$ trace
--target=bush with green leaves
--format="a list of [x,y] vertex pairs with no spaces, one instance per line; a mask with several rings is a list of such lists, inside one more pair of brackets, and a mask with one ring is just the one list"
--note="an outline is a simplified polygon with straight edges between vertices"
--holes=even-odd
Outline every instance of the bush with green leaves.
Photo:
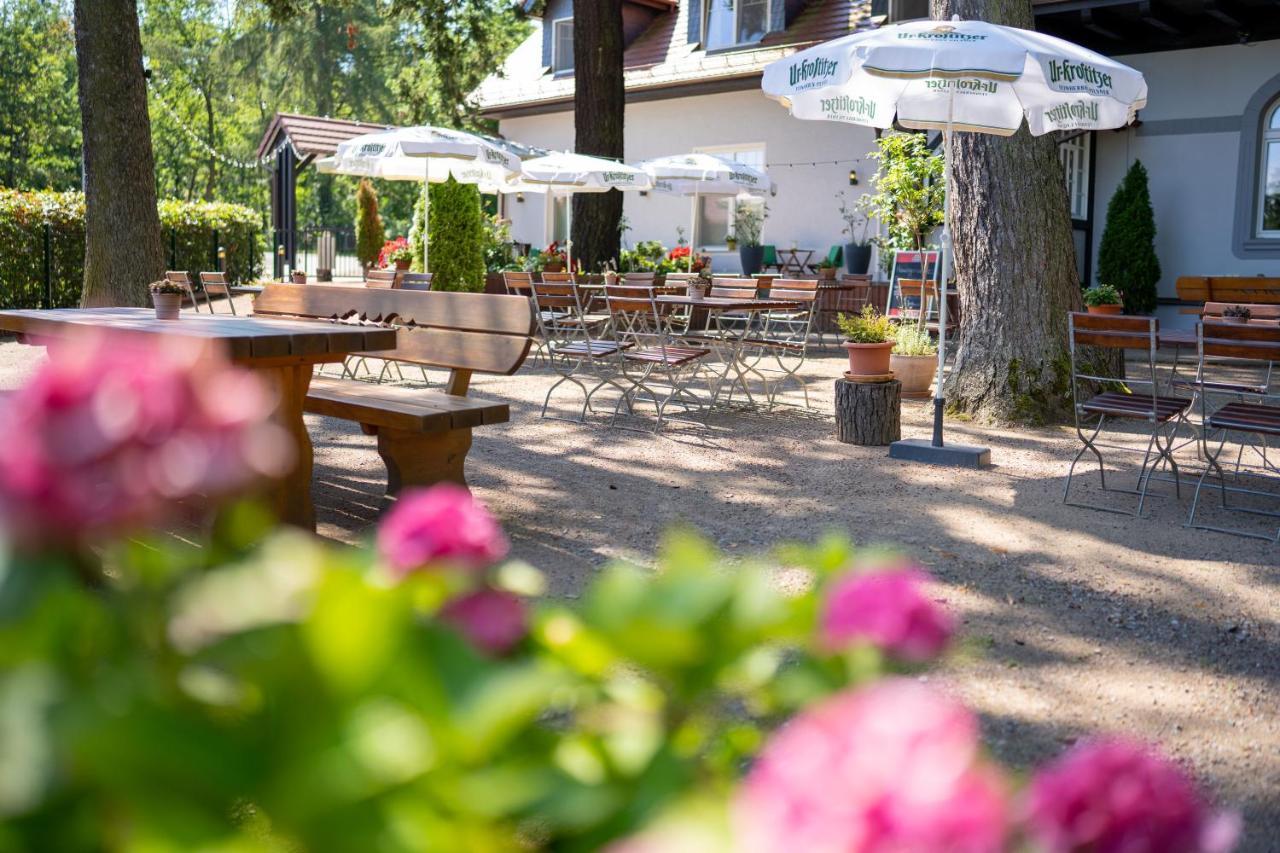
[[938,351],[938,345],[931,335],[927,326],[917,321],[905,321],[899,323],[893,334],[895,343],[892,353],[896,355],[909,356],[936,356]]
[[483,292],[486,268],[484,250],[486,240],[485,221],[478,189],[473,185],[459,183],[451,178],[447,182],[430,185],[428,227],[428,265],[433,277],[432,290]]
[[1155,310],[1157,302],[1157,286],[1162,274],[1154,244],[1156,228],[1148,184],[1148,174],[1141,161],[1135,161],[1108,204],[1106,223],[1099,246],[1097,274],[1098,280],[1111,283],[1123,293],[1126,313],[1149,314]]
[[[77,192],[24,192],[0,189],[0,309],[44,307],[46,227],[48,239],[51,307],[74,307],[79,305],[83,278],[84,236],[84,196]],[[238,283],[256,280],[262,273],[261,243],[257,240],[262,224],[260,215],[250,208],[226,203],[161,200],[158,205],[167,264],[173,269],[212,270],[221,262],[230,282]]]
[[943,154],[929,149],[926,136],[921,133],[888,132],[880,137],[871,156],[879,164],[872,180],[876,191],[862,195],[857,204],[868,216],[886,224],[887,236],[873,238],[871,242],[879,248],[881,264],[887,272],[891,265],[894,251],[921,251],[928,247],[931,231],[943,224],[945,195]]
[[1083,301],[1086,306],[1094,307],[1106,305],[1121,305],[1121,295],[1117,288],[1105,283],[1099,283],[1085,290],[1082,297]]
[[896,329],[889,317],[880,314],[873,306],[868,304],[857,315],[847,315],[842,313],[837,315],[837,325],[848,342],[857,344],[884,343],[892,340]]
[[355,195],[356,207],[355,237],[356,241],[356,256],[363,268],[369,268],[375,264],[386,241],[384,226],[378,208],[378,200],[376,191],[369,179],[361,179]]

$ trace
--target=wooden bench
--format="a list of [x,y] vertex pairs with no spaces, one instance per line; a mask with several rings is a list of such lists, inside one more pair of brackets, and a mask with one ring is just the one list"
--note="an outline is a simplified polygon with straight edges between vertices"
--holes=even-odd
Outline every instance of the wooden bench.
[[[1175,286],[1178,299],[1188,302],[1240,304],[1280,304],[1280,278],[1260,276],[1185,276],[1177,278]],[[1184,308],[1183,313],[1200,314],[1201,308]]]
[[509,405],[466,397],[472,372],[512,375],[527,357],[537,325],[531,300],[516,296],[332,286],[302,288],[277,284],[268,286],[255,302],[255,315],[336,322],[391,324],[399,329],[396,349],[370,352],[369,356],[451,371],[444,391],[377,385],[350,379],[313,376],[306,400],[306,412],[359,422],[364,432],[377,437],[378,452],[387,468],[387,496],[393,496],[404,488],[450,481],[465,486],[464,464],[475,427],[509,421]]

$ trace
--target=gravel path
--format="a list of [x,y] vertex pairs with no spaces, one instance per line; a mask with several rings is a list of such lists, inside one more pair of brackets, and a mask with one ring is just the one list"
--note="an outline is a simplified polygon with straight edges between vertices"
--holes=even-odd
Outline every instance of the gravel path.
[[[511,402],[512,423],[477,430],[468,468],[471,486],[504,523],[517,555],[549,572],[554,595],[574,597],[591,574],[613,557],[650,561],[661,529],[676,523],[694,524],[730,553],[748,553],[787,539],[812,539],[831,529],[845,531],[861,543],[894,543],[935,572],[963,619],[969,643],[940,673],[982,714],[987,740],[1000,758],[1021,768],[1044,759],[1087,732],[1109,730],[1156,740],[1197,774],[1221,801],[1245,811],[1245,851],[1280,850],[1280,631],[1276,609],[1280,546],[1183,528],[1190,489],[1177,501],[1169,484],[1157,484],[1150,518],[1138,519],[1063,506],[1061,495],[1068,461],[1078,445],[1071,429],[994,430],[949,423],[952,439],[991,446],[995,466],[983,472],[964,472],[891,462],[883,450],[836,443],[830,418],[833,381],[843,368],[834,354],[807,363],[815,412],[717,413],[704,433],[684,426],[653,435],[538,418],[539,407],[552,379],[545,369],[526,369],[514,377],[476,377],[472,393]],[[377,517],[383,473],[371,439],[351,423],[309,417],[315,444],[320,534],[348,542],[366,535]],[[41,356],[42,350],[0,343],[0,387],[14,387]],[[928,432],[928,403],[904,406],[904,434],[924,437]],[[1192,447],[1178,458],[1198,477]]]

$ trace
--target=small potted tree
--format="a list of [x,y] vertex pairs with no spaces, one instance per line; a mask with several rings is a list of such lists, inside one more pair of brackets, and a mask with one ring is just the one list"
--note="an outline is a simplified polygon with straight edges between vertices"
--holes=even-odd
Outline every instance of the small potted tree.
[[838,325],[846,341],[843,345],[848,352],[850,365],[849,375],[854,378],[863,377],[884,377],[891,374],[890,356],[895,343],[893,336],[894,328],[889,318],[879,314],[873,306],[867,304],[859,315],[838,314],[837,319]]
[[817,269],[818,279],[822,281],[835,281],[837,268],[835,263],[828,257],[823,259],[819,264]]
[[872,254],[872,244],[867,237],[867,230],[870,220],[855,207],[849,205],[845,194],[842,190],[836,197],[839,203],[839,214],[846,224],[841,233],[849,236],[849,241],[842,247],[846,270],[850,275],[865,274],[869,270]]
[[726,237],[726,249],[729,251],[736,251],[737,247],[737,239],[734,233],[730,232]]
[[743,277],[748,277],[757,274],[763,266],[764,248],[761,242],[763,223],[768,214],[768,207],[761,202],[739,202],[736,207],[734,222],[734,230],[737,237],[738,250]]
[[890,369],[902,385],[901,393],[904,398],[923,398],[928,396],[935,369],[938,349],[926,326],[916,321],[907,321],[899,324],[894,334],[895,342],[890,358]]
[[1115,287],[1104,283],[1100,283],[1085,290],[1083,294],[1083,300],[1088,312],[1092,314],[1098,314],[1117,315],[1123,313],[1123,306],[1121,296]]
[[186,291],[184,287],[179,283],[163,279],[151,283],[149,287],[155,310],[155,317],[159,320],[179,320],[182,301]]

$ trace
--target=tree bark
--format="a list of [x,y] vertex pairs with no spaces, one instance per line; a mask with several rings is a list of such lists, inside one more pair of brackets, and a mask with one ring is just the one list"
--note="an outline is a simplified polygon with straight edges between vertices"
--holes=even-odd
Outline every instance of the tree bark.
[[836,437],[840,442],[868,446],[886,446],[901,439],[901,383],[896,380],[880,383],[861,383],[840,379],[835,382],[835,405]]
[[154,164],[136,0],[75,0],[74,20],[83,140],[86,245],[82,307],[149,305],[148,283],[163,276],[165,259],[157,206]]
[[[1067,312],[1081,309],[1081,296],[1065,179],[1054,136],[1032,137],[1024,126],[1012,137],[956,132],[950,149],[950,222],[961,313],[959,340],[954,366],[945,388],[949,408],[987,422],[1042,422],[1061,419],[1069,411],[1071,394],[1067,340]],[[947,20],[953,15],[1033,30],[1030,0],[931,0],[933,18]]]
[[[624,158],[624,128],[625,94],[623,74],[623,26],[621,4],[615,0],[574,0],[575,149],[579,153],[619,159]],[[586,193],[573,196],[572,240],[574,257],[586,271],[596,271],[601,263],[618,257],[620,245],[619,225],[623,211],[623,195],[614,189],[606,193]]]

